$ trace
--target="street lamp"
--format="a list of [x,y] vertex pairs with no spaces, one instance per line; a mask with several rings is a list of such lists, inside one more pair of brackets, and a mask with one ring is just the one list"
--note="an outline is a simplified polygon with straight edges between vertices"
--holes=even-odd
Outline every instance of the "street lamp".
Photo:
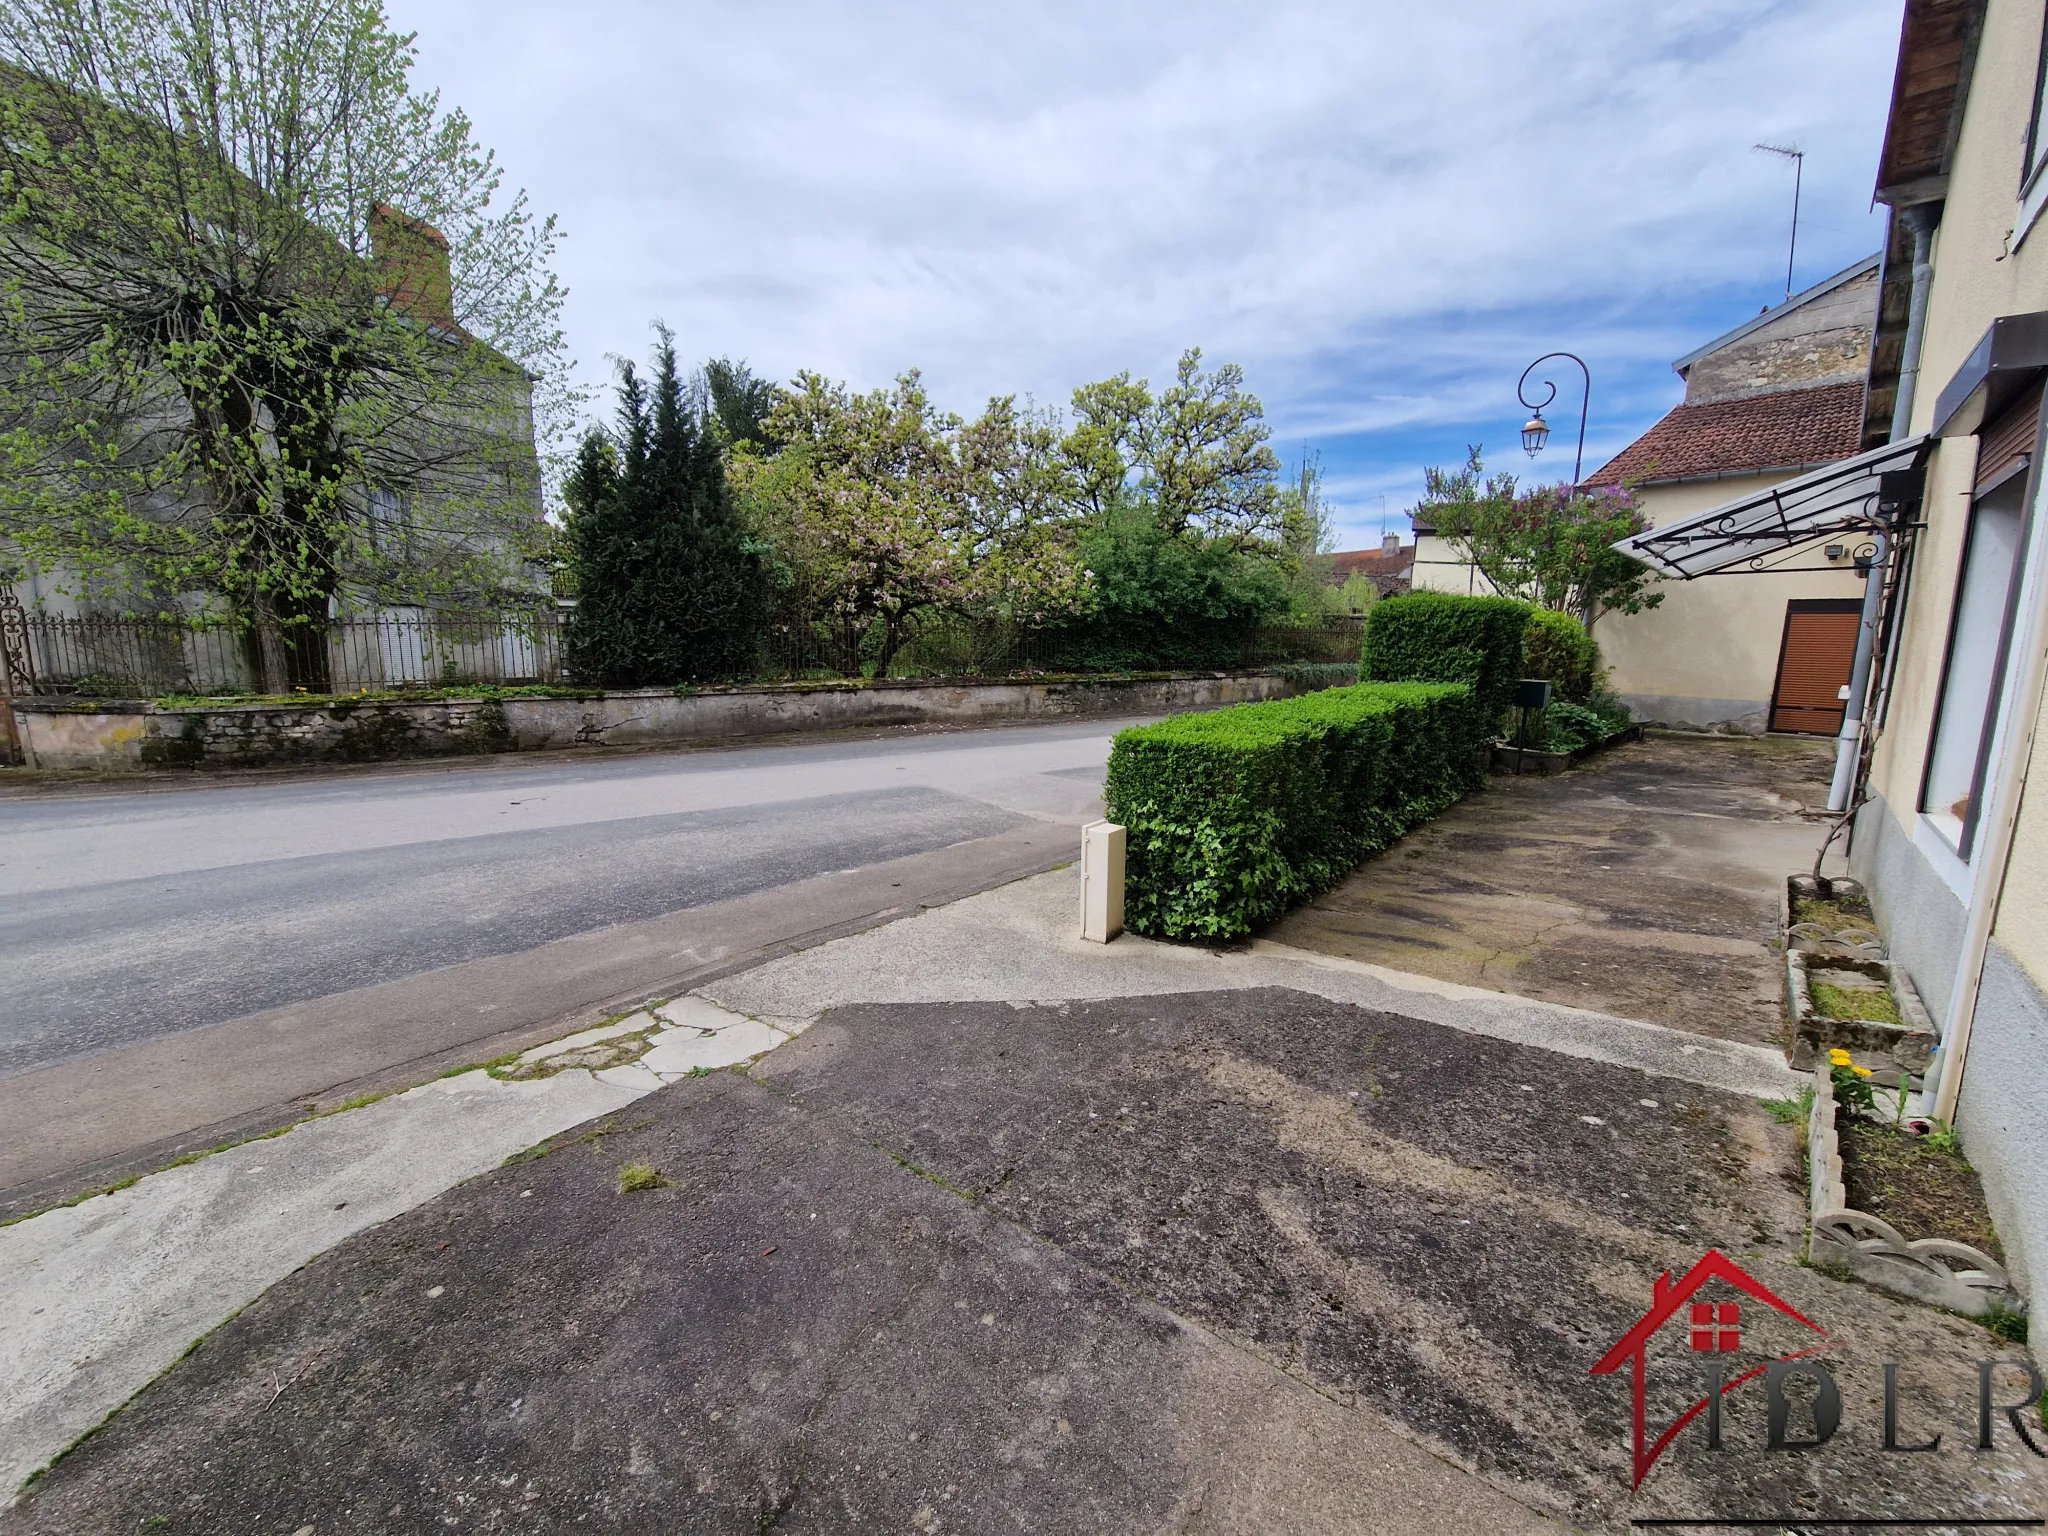
[[1541,411],[1557,397],[1557,386],[1552,380],[1542,380],[1547,392],[1540,400],[1532,401],[1527,396],[1526,388],[1530,375],[1544,363],[1553,359],[1566,359],[1580,366],[1583,380],[1581,418],[1573,476],[1571,486],[1576,491],[1582,474],[1583,450],[1590,398],[1590,373],[1582,359],[1567,352],[1554,352],[1540,357],[1528,366],[1518,383],[1518,398],[1521,404],[1535,412],[1522,429],[1523,446],[1532,458],[1542,451],[1550,434],[1550,428]]

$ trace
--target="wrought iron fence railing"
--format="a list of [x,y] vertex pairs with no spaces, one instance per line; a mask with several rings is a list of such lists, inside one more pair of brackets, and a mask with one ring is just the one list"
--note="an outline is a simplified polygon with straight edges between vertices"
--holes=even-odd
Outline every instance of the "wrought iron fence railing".
[[[0,685],[12,693],[98,697],[227,696],[260,692],[261,656],[249,632],[237,627],[93,616],[58,615],[0,607]],[[324,647],[323,665],[312,670],[334,694],[422,687],[572,684],[564,644],[564,617],[558,609],[514,616],[459,615],[421,610],[333,619],[316,642]],[[991,676],[1078,669],[1061,637],[947,619],[926,624],[897,652],[891,676]],[[1225,647],[1225,660],[1240,666],[1357,659],[1361,626],[1353,619],[1320,626],[1271,627],[1251,632]],[[861,661],[820,625],[785,625],[765,638],[761,674],[766,679],[858,674]]]

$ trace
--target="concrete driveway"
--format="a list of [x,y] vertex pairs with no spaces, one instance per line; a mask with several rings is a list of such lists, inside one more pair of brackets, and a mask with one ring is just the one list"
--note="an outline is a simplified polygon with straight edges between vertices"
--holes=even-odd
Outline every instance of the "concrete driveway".
[[1549,777],[1493,776],[1491,787],[1417,830],[1326,895],[1277,922],[1264,936],[1300,948],[1734,1040],[1778,1044],[1782,1028],[1782,955],[1773,948],[1784,876],[1810,867],[1824,831],[1832,743],[1804,738],[1723,738],[1670,735],[1616,748],[1565,774]]
[[[244,1309],[39,1481],[0,1525],[35,1532],[819,1531],[1489,1532],[1621,1527],[1638,1518],[1997,1520],[2041,1513],[2042,1468],[2000,1423],[1996,1451],[1974,1454],[1975,1361],[2015,1353],[1974,1324],[1889,1300],[1802,1266],[1797,1140],[1738,1085],[1787,1082],[1769,1050],[1497,996],[1266,944],[1230,954],[1128,940],[1102,949],[1073,938],[1074,879],[1045,875],[733,975],[705,990],[727,1008],[803,1031],[750,1070],[679,1081],[331,1249]],[[1678,1271],[1718,1247],[1828,1333],[1845,1428],[1821,1451],[1769,1453],[1755,1383],[1728,1399],[1721,1452],[1689,1430],[1633,1500],[1628,1493],[1629,1379],[1588,1369],[1650,1304],[1659,1274]],[[1680,1328],[1649,1352],[1652,1427],[1682,1411],[1701,1379]],[[1883,1364],[1906,1365],[1905,1435],[1944,1434],[1944,1451],[1905,1458],[1881,1450]],[[1744,1321],[1744,1367],[1807,1342],[1797,1326],[1755,1307]],[[653,1171],[652,1188],[620,1192],[629,1164]]]

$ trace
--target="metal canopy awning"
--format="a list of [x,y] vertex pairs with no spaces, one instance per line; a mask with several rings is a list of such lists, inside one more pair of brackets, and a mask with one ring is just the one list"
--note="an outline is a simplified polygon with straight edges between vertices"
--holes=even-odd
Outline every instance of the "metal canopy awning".
[[1768,571],[1800,549],[1832,535],[1868,532],[1895,526],[1900,516],[1917,506],[1929,438],[1924,434],[1845,459],[1700,514],[1654,528],[1617,543],[1614,548],[1680,580],[1733,571]]

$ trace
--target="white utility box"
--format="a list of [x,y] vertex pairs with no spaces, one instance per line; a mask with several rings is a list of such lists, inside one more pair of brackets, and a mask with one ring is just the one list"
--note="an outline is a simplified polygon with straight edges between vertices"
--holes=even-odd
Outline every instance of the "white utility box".
[[1081,933],[1084,940],[1107,943],[1123,930],[1126,845],[1126,827],[1107,821],[1096,821],[1082,828],[1081,887],[1082,896]]

